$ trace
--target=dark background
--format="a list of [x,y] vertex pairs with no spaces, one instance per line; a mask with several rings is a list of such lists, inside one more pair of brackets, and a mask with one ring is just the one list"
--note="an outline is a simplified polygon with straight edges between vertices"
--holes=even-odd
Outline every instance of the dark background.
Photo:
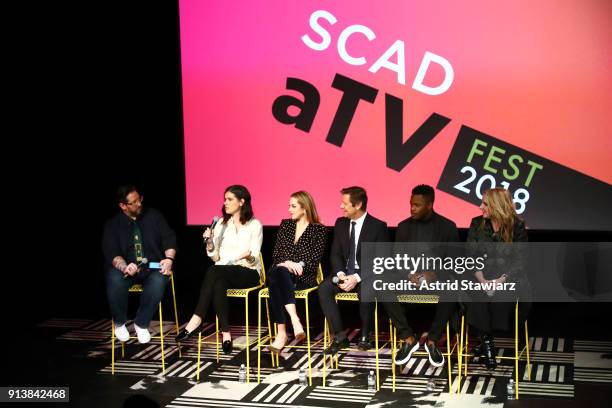
[[[175,277],[181,322],[188,318],[195,304],[203,272],[209,261],[205,256],[201,239],[202,227],[186,227],[183,153],[178,16],[178,5],[172,1],[159,2],[106,2],[65,5],[46,5],[36,9],[22,29],[23,33],[31,29],[36,33],[21,50],[26,55],[20,60],[22,99],[15,99],[17,104],[23,103],[27,112],[19,121],[20,131],[10,136],[27,154],[4,172],[13,182],[5,197],[9,210],[7,218],[12,227],[5,262],[12,265],[4,286],[7,315],[15,333],[27,333],[37,323],[51,317],[92,318],[109,317],[105,294],[100,244],[103,222],[118,210],[114,200],[115,189],[120,183],[138,184],[145,198],[145,205],[160,209],[178,234],[179,248]],[[609,304],[539,304],[534,307],[530,328],[574,336],[578,331],[584,339],[592,333],[600,340],[611,308]],[[610,241],[610,232],[530,231],[530,239],[536,241]],[[268,266],[276,231],[273,227],[264,230],[264,256]],[[210,191],[210,199],[222,203],[222,191]],[[588,203],[581,202],[577,191],[577,203],[588,217]],[[419,315],[426,325],[430,311],[426,309]],[[257,203],[264,197],[254,197],[254,208],[257,213]]]

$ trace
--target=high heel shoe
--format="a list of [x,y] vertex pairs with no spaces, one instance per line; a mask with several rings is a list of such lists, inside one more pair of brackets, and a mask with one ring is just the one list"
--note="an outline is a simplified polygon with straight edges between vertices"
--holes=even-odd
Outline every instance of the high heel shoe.
[[269,346],[269,348],[272,353],[279,354],[282,350],[287,344],[288,342],[288,338],[286,338],[283,343],[280,347],[275,346],[274,343]]
[[222,349],[225,355],[226,354],[231,354],[231,353],[233,349],[233,342],[230,338],[230,340],[227,340],[223,341],[222,345]]
[[496,355],[496,351],[494,342],[492,337],[488,336],[483,336],[481,346],[481,353],[484,364],[487,369],[491,370],[497,368]]

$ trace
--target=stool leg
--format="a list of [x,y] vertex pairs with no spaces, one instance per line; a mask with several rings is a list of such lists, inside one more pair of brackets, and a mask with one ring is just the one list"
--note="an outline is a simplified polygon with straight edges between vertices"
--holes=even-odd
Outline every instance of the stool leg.
[[460,339],[459,347],[458,352],[458,386],[457,391],[459,392],[461,388],[462,361],[464,351],[463,344],[464,330],[464,326],[465,316],[462,316],[461,320]]
[[115,359],[115,346],[114,348],[115,340],[115,336],[114,321],[111,321],[111,368],[112,374],[113,376],[115,372],[114,368],[115,364],[114,365]]
[[246,298],[245,296],[245,311],[246,345],[246,350],[247,372],[247,381],[245,382],[249,383],[250,381],[250,350],[249,335],[248,302],[248,293]]
[[[324,388],[326,385],[326,371],[327,365],[326,356],[324,352],[323,353],[323,366],[322,364],[323,372],[323,378],[322,383]],[[323,349],[325,350],[327,347],[327,321],[328,320],[324,319],[324,337],[323,341],[324,341]]]
[[201,337],[201,332],[199,332],[198,335],[198,344],[197,363],[197,367],[196,380],[199,384],[200,378],[200,372],[201,352],[201,346],[202,342]]
[[526,343],[527,361],[527,367],[528,379],[530,382],[531,378],[531,374],[530,355],[529,345],[528,328],[527,321],[525,321],[525,339]]
[[466,356],[464,364],[464,375],[467,379],[468,356],[466,355],[469,354],[469,325],[466,324],[465,331],[466,329],[465,336],[465,350]]
[[448,321],[446,326],[447,348],[447,370],[448,376],[449,394],[452,393],[452,386],[451,365],[451,353],[450,332],[449,323]]
[[377,309],[378,305],[376,300],[375,305],[375,342],[376,356],[375,354],[376,362],[376,390],[378,391],[380,390],[379,377],[379,354],[378,333],[378,318]]
[[165,375],[165,363],[164,342],[164,334],[163,330],[162,311],[162,305],[160,300],[159,307],[159,311],[160,333],[161,354],[162,364],[162,375],[166,376]]
[[310,331],[309,314],[309,310],[308,293],[307,293],[305,298],[306,320],[306,326],[307,346],[307,350],[309,374],[309,385],[312,386],[312,371],[311,350]]
[[[269,310],[268,298],[266,298],[265,300],[268,331],[269,343],[271,346],[272,342],[272,329]],[[275,360],[274,353],[270,352],[271,360],[272,367],[275,367]]]
[[392,378],[392,391],[395,392],[395,366],[394,362],[395,352],[395,347],[393,335],[393,328],[391,319],[389,319],[389,340],[391,351],[391,356]]
[[[273,323],[273,327],[274,337],[275,339],[277,337],[278,329],[278,325],[277,323]],[[276,363],[276,367],[279,367],[280,363],[279,361],[279,357],[280,353],[274,353],[273,352]]]
[[516,302],[515,311],[515,396],[518,401],[519,397],[519,360],[518,343],[519,339],[518,328],[518,302]]
[[216,322],[215,331],[216,341],[215,345],[216,353],[216,361],[218,364],[219,360],[219,344],[220,346],[219,339],[219,325],[218,316],[216,316]]
[[[335,356],[335,369],[338,369],[338,363],[340,351],[337,352]],[[333,363],[334,359],[332,355],[331,361],[332,359],[332,369],[333,367]],[[331,343],[331,330],[329,331],[330,335],[330,345]],[[338,299],[335,299],[336,303],[338,303]]]
[[258,325],[257,334],[258,338],[257,341],[257,383],[260,383],[260,379],[261,357],[261,300],[262,300],[261,296],[258,296]]
[[[179,330],[179,325],[177,308],[175,292],[175,288],[174,283],[173,276],[171,273],[170,277],[172,294],[174,308],[175,324],[176,333],[178,336]],[[182,357],[182,351],[181,344],[177,342],[179,354],[179,358]]]

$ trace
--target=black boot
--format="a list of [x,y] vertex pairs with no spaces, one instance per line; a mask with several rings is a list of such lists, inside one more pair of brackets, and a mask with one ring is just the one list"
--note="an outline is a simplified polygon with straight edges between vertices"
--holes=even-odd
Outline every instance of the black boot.
[[496,359],[496,351],[492,335],[484,334],[481,338],[481,346],[480,344],[481,357],[487,369],[491,370],[496,368],[497,364]]

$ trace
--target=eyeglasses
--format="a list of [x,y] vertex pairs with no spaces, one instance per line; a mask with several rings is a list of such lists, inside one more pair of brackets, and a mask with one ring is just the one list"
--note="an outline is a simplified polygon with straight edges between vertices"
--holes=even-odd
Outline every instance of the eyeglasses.
[[131,202],[126,202],[125,205],[132,206],[137,204],[141,204],[144,198],[145,197],[141,197]]

